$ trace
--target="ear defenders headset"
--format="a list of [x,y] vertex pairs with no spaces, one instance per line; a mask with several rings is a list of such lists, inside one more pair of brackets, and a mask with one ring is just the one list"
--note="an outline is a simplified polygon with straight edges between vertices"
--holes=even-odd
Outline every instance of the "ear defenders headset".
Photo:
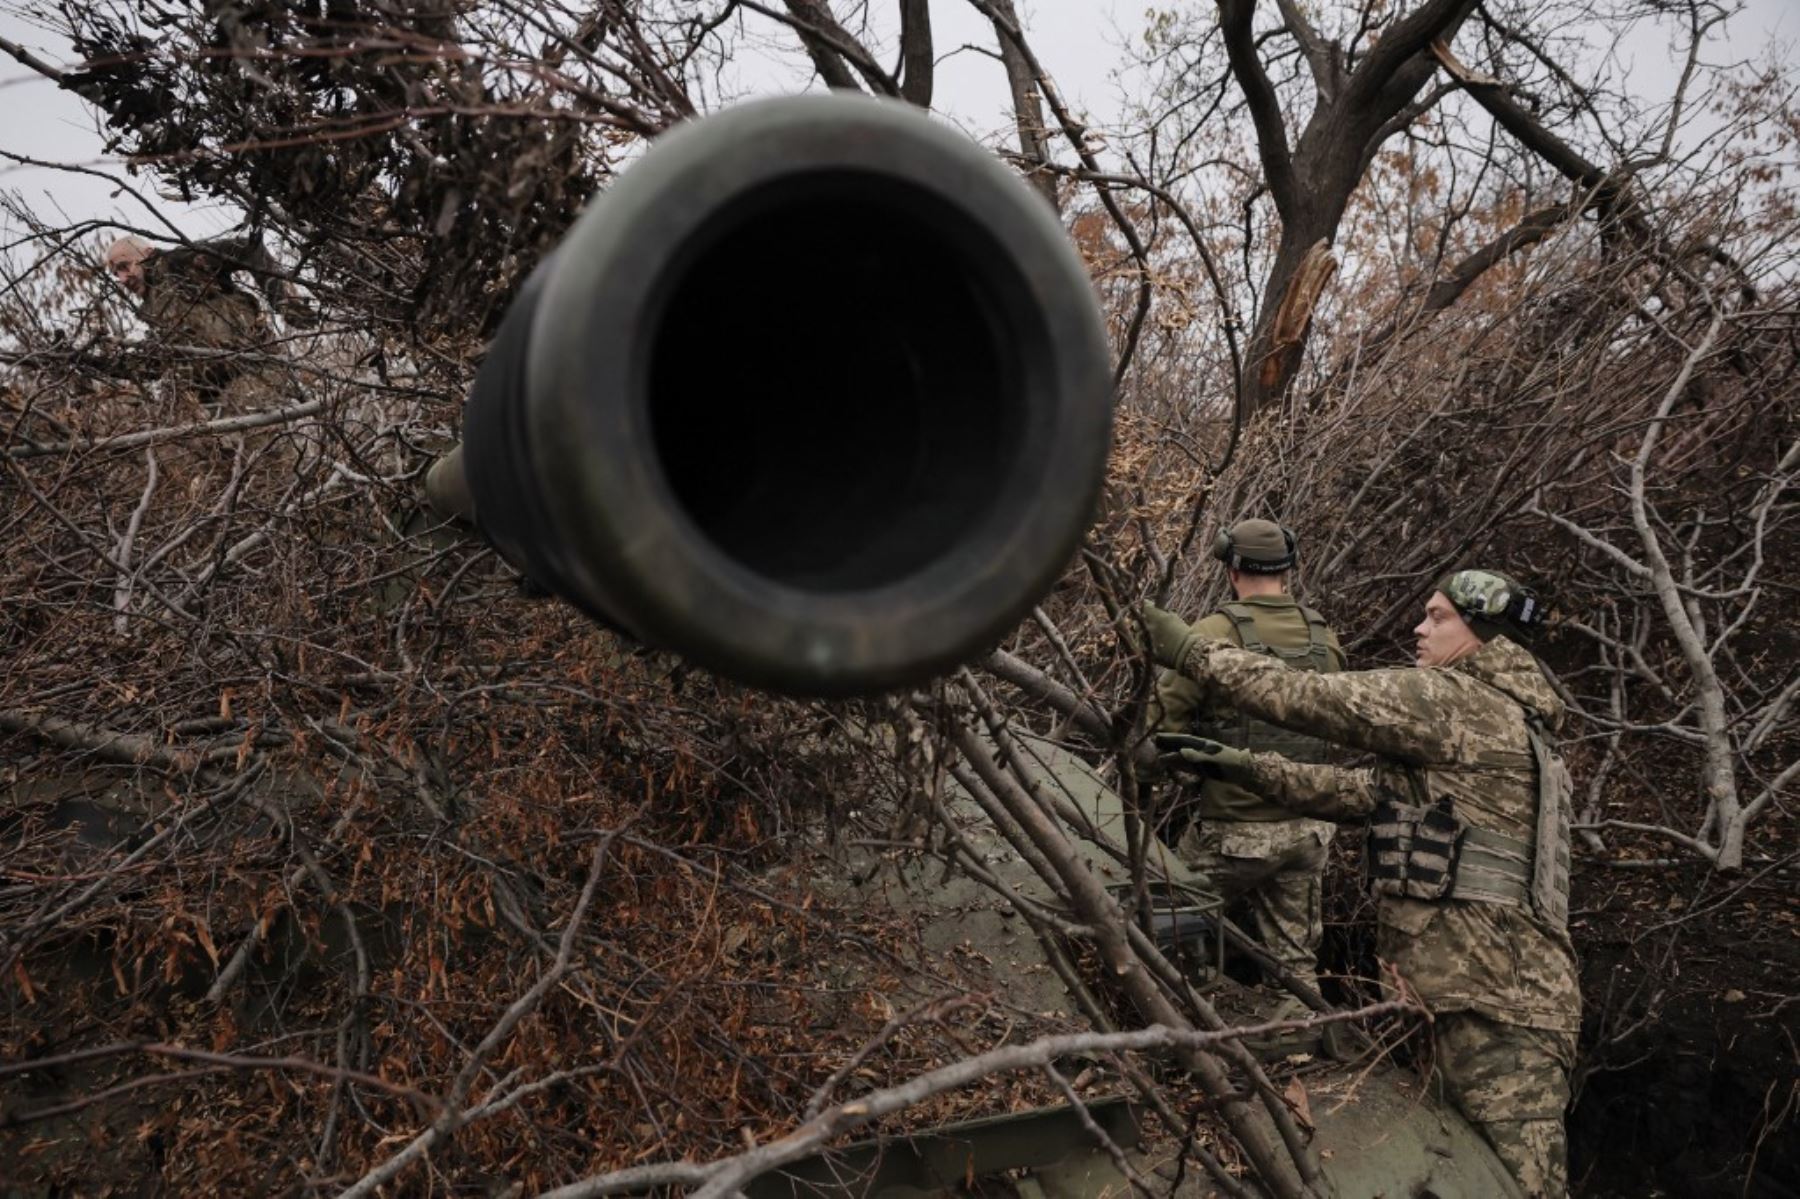
[[1297,536],[1284,525],[1277,525],[1284,540],[1285,552],[1281,558],[1273,561],[1245,558],[1237,547],[1230,528],[1222,528],[1215,536],[1211,555],[1232,569],[1254,574],[1278,574],[1291,569],[1297,560]]
[[1438,588],[1477,633],[1485,638],[1495,629],[1505,630],[1509,624],[1513,630],[1525,634],[1535,633],[1545,622],[1548,611],[1535,592],[1496,572],[1473,569],[1454,572],[1443,579]]

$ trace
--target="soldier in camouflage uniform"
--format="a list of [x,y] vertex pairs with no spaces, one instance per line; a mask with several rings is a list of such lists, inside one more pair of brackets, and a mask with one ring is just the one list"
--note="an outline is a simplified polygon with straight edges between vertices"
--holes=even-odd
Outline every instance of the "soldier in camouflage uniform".
[[159,250],[135,237],[121,237],[108,248],[104,262],[117,282],[140,299],[139,315],[162,343],[201,353],[184,362],[179,373],[190,381],[204,403],[218,403],[227,391],[244,392],[244,386],[231,387],[235,380],[258,377],[259,364],[241,360],[242,353],[269,354],[274,333],[264,309],[232,280],[235,271],[250,270],[266,297],[293,323],[308,323],[311,313],[293,300],[272,257],[254,234]]
[[1579,975],[1567,927],[1569,783],[1550,737],[1564,710],[1534,658],[1516,643],[1542,616],[1535,597],[1502,574],[1461,570],[1439,581],[1417,630],[1417,667],[1329,674],[1290,672],[1270,659],[1197,635],[1179,617],[1148,606],[1145,617],[1155,657],[1246,712],[1378,755],[1372,770],[1299,763],[1195,739],[1176,751],[1186,765],[1240,780],[1290,810],[1341,822],[1369,821],[1371,889],[1378,896],[1378,951],[1435,1014],[1436,1066],[1447,1094],[1483,1133],[1529,1196],[1560,1197],[1567,1191],[1563,1123],[1580,1015]]
[[[1196,818],[1181,835],[1176,849],[1185,862],[1204,873],[1227,899],[1247,901],[1262,943],[1273,957],[1308,986],[1316,987],[1317,952],[1322,937],[1321,880],[1334,827],[1330,822],[1296,815],[1260,795],[1255,787],[1220,778],[1202,778],[1190,807]],[[1317,611],[1299,604],[1287,591],[1288,574],[1296,563],[1295,537],[1281,525],[1250,518],[1218,534],[1213,556],[1224,563],[1236,600],[1191,626],[1194,635],[1241,646],[1291,669],[1334,674],[1344,668],[1344,656],[1336,636]],[[1194,734],[1239,747],[1280,753],[1295,761],[1325,762],[1327,746],[1316,737],[1289,732],[1220,703],[1208,703],[1198,684],[1174,671],[1164,671],[1157,683],[1157,730],[1167,733]],[[1304,1005],[1293,999],[1268,1015],[1276,1018],[1305,1015]]]

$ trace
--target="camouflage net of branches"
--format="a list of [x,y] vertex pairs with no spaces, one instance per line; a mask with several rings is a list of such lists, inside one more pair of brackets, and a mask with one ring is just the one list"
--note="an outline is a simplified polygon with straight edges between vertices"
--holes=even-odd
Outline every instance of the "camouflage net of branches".
[[[926,960],[908,928],[814,896],[810,834],[895,785],[854,734],[881,714],[772,702],[623,645],[557,604],[528,602],[490,552],[433,526],[414,498],[417,474],[451,410],[412,385],[373,390],[319,369],[334,351],[317,344],[302,376],[272,368],[259,382],[277,412],[304,378],[307,414],[245,432],[219,434],[179,388],[96,384],[76,366],[17,375],[7,405],[27,429],[88,440],[165,428],[156,443],[9,458],[0,650],[7,862],[0,903],[8,1009],[0,1059],[57,1059],[76,1049],[155,1042],[312,1063],[304,1070],[170,1062],[160,1076],[129,1052],[3,1080],[12,1155],[44,1183],[96,1184],[92,1161],[68,1144],[107,1144],[110,1178],[155,1173],[181,1189],[258,1192],[280,1179],[354,1180],[423,1117],[518,993],[552,961],[597,845],[605,846],[575,968],[482,1063],[475,1095],[488,1109],[432,1167],[459,1179],[506,1177],[530,1186],[647,1159],[712,1157],[786,1125],[817,1087],[903,1007],[935,995],[994,995],[994,980],[949,960]],[[903,1075],[1026,1029],[1035,1017],[986,1000],[952,1026],[925,1021],[883,1044],[872,1066]],[[938,1114],[1013,1102],[994,1092],[945,1099]],[[131,1079],[124,1101],[50,1110]]]

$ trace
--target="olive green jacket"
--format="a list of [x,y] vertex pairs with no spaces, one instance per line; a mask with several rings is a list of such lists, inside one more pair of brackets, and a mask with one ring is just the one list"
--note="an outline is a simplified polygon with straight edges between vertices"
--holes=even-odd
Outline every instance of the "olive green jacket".
[[[1235,722],[1238,716],[1228,703],[1210,703],[1196,682],[1167,669],[1158,676],[1156,699],[1159,711],[1152,715],[1158,732],[1192,732],[1197,719],[1226,725]],[[1262,822],[1293,819],[1294,812],[1269,802],[1241,785],[1211,778],[1200,785],[1197,815],[1206,822]],[[1272,649],[1301,650],[1310,644],[1310,632],[1298,601],[1290,595],[1252,597],[1238,602],[1251,610],[1257,633]],[[1236,628],[1225,612],[1215,612],[1191,626],[1202,636],[1235,644],[1239,642]],[[1328,628],[1325,637],[1337,671],[1344,670],[1345,657],[1335,633]]]

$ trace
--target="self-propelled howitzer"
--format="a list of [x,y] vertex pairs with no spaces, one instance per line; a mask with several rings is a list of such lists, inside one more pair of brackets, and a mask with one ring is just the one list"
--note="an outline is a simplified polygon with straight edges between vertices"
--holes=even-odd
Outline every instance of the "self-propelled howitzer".
[[786,693],[835,697],[922,682],[995,644],[1051,585],[1077,549],[1098,497],[1110,435],[1111,391],[1107,345],[1090,280],[1050,206],[985,150],[906,105],[842,95],[753,102],[672,130],[598,199],[523,287],[506,314],[466,405],[464,447],[435,468],[427,490],[439,509],[459,509],[527,577],[598,620],[730,677]]

